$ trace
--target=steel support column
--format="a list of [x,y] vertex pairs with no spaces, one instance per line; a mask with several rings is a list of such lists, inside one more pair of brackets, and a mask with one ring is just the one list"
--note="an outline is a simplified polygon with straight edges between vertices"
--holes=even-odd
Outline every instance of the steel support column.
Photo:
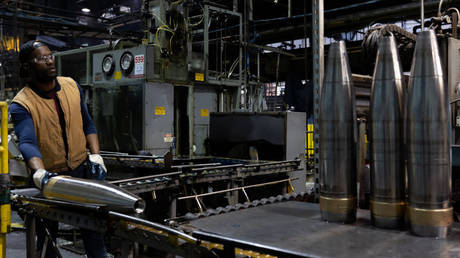
[[193,147],[195,143],[194,142],[194,87],[188,87],[188,99],[187,103],[188,107],[187,113],[189,118],[189,156],[191,159],[194,155],[194,149]]
[[35,258],[37,257],[36,250],[36,230],[35,232],[36,226],[36,217],[32,215],[26,215],[25,217],[26,231],[26,252],[27,258]]
[[209,51],[209,7],[210,6],[206,5],[204,7],[204,21],[203,25],[204,31],[204,56],[205,76],[205,80],[208,80],[208,76],[209,76],[208,72],[208,68],[209,62],[208,63]]
[[243,17],[244,16],[240,15],[239,20],[239,39],[240,43],[239,52],[239,83],[240,87],[237,92],[237,98],[236,102],[235,109],[241,109],[244,102],[244,101],[241,100],[243,95],[242,92],[244,90],[244,86],[242,85],[243,81],[243,62],[245,62],[243,59],[243,43],[242,45],[243,39]]
[[324,43],[323,39],[324,31],[324,15],[323,0],[312,0],[312,28],[313,74],[313,96],[314,106],[313,104],[314,112],[314,166],[315,174],[314,172],[315,180],[315,201],[319,201],[320,186],[319,181],[319,117],[319,108],[320,94],[324,71]]

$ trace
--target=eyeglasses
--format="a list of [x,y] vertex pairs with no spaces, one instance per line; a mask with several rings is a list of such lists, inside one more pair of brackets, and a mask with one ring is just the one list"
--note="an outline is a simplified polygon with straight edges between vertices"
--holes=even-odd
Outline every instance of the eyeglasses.
[[42,64],[46,63],[51,60],[53,61],[55,60],[55,56],[52,54],[49,55],[41,56],[31,59],[36,63],[40,63]]

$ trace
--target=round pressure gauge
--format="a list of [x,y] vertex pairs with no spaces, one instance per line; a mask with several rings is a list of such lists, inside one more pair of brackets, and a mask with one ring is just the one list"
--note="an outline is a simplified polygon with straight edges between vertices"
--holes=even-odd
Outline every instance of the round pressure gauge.
[[120,59],[120,65],[121,69],[125,75],[127,75],[131,73],[134,67],[134,59],[133,55],[129,52],[124,52]]
[[105,75],[109,76],[113,74],[115,67],[114,61],[112,55],[109,54],[104,57],[102,63],[102,70]]

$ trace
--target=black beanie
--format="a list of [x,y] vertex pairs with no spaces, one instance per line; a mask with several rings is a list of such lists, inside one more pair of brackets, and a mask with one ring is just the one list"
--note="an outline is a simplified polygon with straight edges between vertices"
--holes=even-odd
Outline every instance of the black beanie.
[[20,76],[21,78],[25,78],[29,76],[25,69],[23,64],[29,61],[31,57],[32,52],[39,47],[46,46],[48,45],[36,40],[32,40],[23,44],[20,49],[19,55],[19,59],[21,64],[20,71]]
[[32,52],[39,47],[46,46],[48,46],[42,42],[36,40],[32,40],[25,43],[21,46],[19,54],[19,58],[21,63],[24,63],[30,60],[31,56],[30,58]]

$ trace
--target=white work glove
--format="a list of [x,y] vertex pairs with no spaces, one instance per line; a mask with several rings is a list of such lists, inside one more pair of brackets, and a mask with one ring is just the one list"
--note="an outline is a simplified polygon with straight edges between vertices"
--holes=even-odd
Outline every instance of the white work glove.
[[99,154],[90,154],[89,157],[90,165],[89,169],[91,176],[93,179],[102,180],[107,176],[107,170],[104,164],[104,162],[102,156]]
[[51,173],[47,171],[44,169],[37,169],[33,175],[33,181],[36,187],[40,189],[44,188],[43,187],[48,181],[51,177],[59,175],[56,173]]

